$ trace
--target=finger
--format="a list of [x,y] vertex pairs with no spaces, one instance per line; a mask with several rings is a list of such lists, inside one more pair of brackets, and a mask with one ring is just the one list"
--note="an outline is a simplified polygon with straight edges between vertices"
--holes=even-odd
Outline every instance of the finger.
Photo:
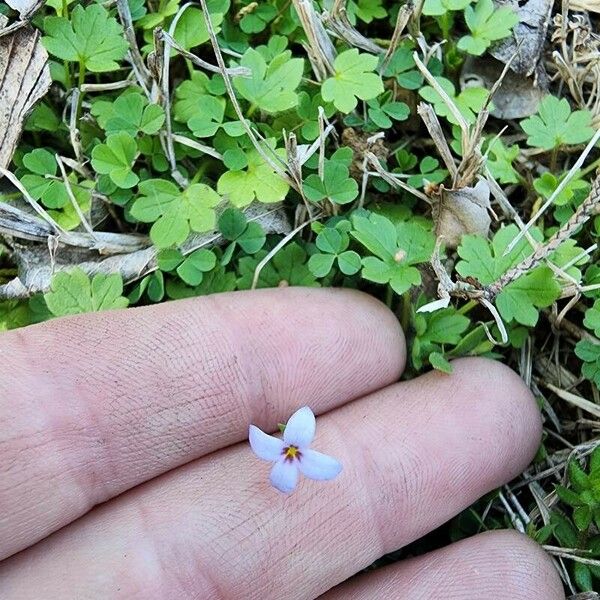
[[551,560],[540,546],[525,536],[512,531],[498,531],[481,534],[454,544],[440,550],[356,577],[322,596],[320,600],[423,600],[433,598],[443,598],[447,600],[467,600],[473,598],[500,600],[565,600],[560,578]]
[[306,402],[320,413],[398,379],[404,359],[403,339],[396,318],[381,304],[357,292],[291,288],[256,292],[225,294],[141,309],[95,314],[53,322],[2,335],[0,348],[0,559],[34,542],[85,513],[91,507],[165,471],[246,437],[249,422],[272,427]]
[[375,559],[423,535],[523,470],[536,451],[542,433],[539,411],[524,383],[506,367],[487,360],[471,359],[454,362],[454,375],[430,374],[410,382],[397,384],[319,417],[314,448],[340,459],[345,470],[331,483],[304,479],[292,496],[279,495],[268,483],[270,465],[256,459],[246,444],[230,447],[178,469],[122,496],[8,562],[0,576],[0,584],[19,598],[43,589],[62,599],[101,593],[99,585],[121,590],[126,598],[242,598],[246,600],[270,598],[312,599],[372,563]]

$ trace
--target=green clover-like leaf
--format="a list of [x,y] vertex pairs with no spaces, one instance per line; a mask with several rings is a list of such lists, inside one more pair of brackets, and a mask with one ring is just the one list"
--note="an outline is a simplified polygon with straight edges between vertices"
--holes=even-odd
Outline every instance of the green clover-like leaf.
[[[454,102],[462,115],[468,123],[474,123],[477,115],[486,103],[490,93],[485,89],[480,87],[467,87],[457,95],[454,85],[448,79],[441,77],[436,77],[437,81],[445,92]],[[430,86],[425,86],[419,89],[419,94],[427,101],[433,104],[436,114],[443,117],[447,118],[449,122],[456,125],[457,121],[445,102],[434,88]]]
[[471,33],[461,38],[458,43],[458,47],[473,55],[481,56],[493,42],[509,36],[514,26],[519,22],[519,18],[515,11],[506,6],[499,8],[494,6],[493,0],[479,0],[475,6],[468,5],[464,11],[466,23]]
[[[217,191],[228,198],[231,203],[238,208],[245,207],[255,200],[264,203],[272,203],[282,201],[289,191],[289,185],[263,158],[255,148],[246,152],[247,166],[245,170],[228,171],[221,175],[217,183]],[[274,140],[267,140],[264,145],[266,153],[270,153],[274,150],[275,144]],[[281,149],[275,152],[283,157],[284,153]]]
[[509,147],[505,145],[499,137],[495,137],[490,143],[488,147],[488,152],[487,165],[491,173],[502,184],[515,183],[519,182],[519,175],[512,165],[513,161],[519,156],[520,150],[519,146],[515,144]]
[[60,316],[127,307],[128,299],[122,296],[123,288],[123,282],[120,274],[96,274],[91,281],[83,270],[77,268],[68,272],[60,271],[53,276],[51,284],[51,290],[43,296],[50,311],[56,316]]
[[136,185],[140,178],[132,171],[132,167],[138,154],[138,148],[135,140],[129,133],[123,132],[108,135],[105,143],[97,145],[92,152],[92,166],[97,173],[108,175],[116,186],[127,189]]
[[164,123],[165,117],[163,108],[156,104],[149,104],[145,97],[137,92],[121,94],[114,102],[101,101],[94,103],[91,111],[107,134],[125,132],[133,136],[141,132],[150,135],[158,132]]
[[431,16],[442,16],[449,12],[454,11],[462,10],[471,4],[472,0],[425,0],[423,7],[423,14]]
[[358,185],[356,181],[350,177],[348,168],[341,162],[334,160],[327,160],[324,165],[323,174],[323,180],[316,174],[312,174],[307,177],[304,183],[303,188],[307,199],[314,202],[318,202],[326,198],[338,204],[345,204],[354,200],[358,194]]
[[386,217],[373,213],[366,216],[358,214],[353,216],[351,235],[368,250],[374,255],[362,258],[363,269],[361,273],[363,278],[380,284],[389,284],[396,293],[400,295],[421,282],[421,276],[419,270],[413,265],[428,261],[432,254],[434,246],[434,238],[431,232],[413,222],[402,222],[395,225]]
[[68,204],[70,200],[67,191],[63,182],[46,177],[46,175],[53,177],[57,175],[58,167],[55,157],[47,150],[43,148],[37,148],[23,156],[23,165],[31,172],[22,176],[20,180],[32,197],[37,200],[41,200],[46,207],[53,209],[61,208]]
[[135,201],[131,209],[131,215],[142,222],[153,223],[150,232],[150,237],[157,247],[164,248],[180,244],[186,240],[191,230],[200,233],[214,230],[216,225],[216,217],[215,208],[221,201],[220,196],[206,184],[193,184],[182,192],[174,183],[161,179],[152,179],[140,182],[139,189],[142,196]]
[[528,135],[527,144],[534,147],[549,150],[564,145],[584,143],[592,137],[594,131],[591,125],[592,114],[587,110],[578,110],[572,113],[568,102],[565,98],[559,99],[553,96],[549,95],[540,102],[537,114],[521,121],[521,126]]
[[378,60],[376,56],[359,52],[356,48],[345,51],[338,55],[334,62],[335,75],[324,82],[321,89],[321,95],[326,102],[332,102],[338,110],[344,113],[348,113],[355,109],[359,99],[364,100],[373,99],[384,91],[381,77],[373,72],[377,66]]
[[583,361],[582,370],[583,376],[596,384],[596,386],[600,387],[600,344],[587,340],[580,340],[575,347],[575,354]]
[[316,246],[321,252],[312,255],[308,262],[308,267],[315,277],[324,277],[328,274],[336,261],[339,268],[342,273],[346,275],[354,275],[361,269],[361,258],[354,250],[347,250],[349,243],[349,238],[347,233],[336,228],[326,227],[318,235],[316,239]]
[[298,95],[296,90],[300,83],[304,67],[304,61],[300,58],[291,58],[291,51],[287,50],[278,55],[267,64],[262,54],[253,48],[249,48],[241,58],[240,65],[251,70],[252,74],[249,78],[240,76],[234,79],[234,84],[238,92],[247,100],[255,106],[268,113],[276,113],[290,109],[298,105]]
[[[177,22],[174,33],[174,38],[180,46],[188,50],[207,42],[209,38],[203,11],[199,8],[192,6],[186,9]],[[207,0],[207,6],[213,28],[218,32],[223,21],[224,16],[229,9],[230,4],[230,0]]]
[[600,337],[600,300],[597,300],[594,305],[586,310],[584,321],[584,325],[589,329],[594,332],[594,336]]
[[177,268],[177,273],[185,283],[191,286],[197,286],[203,281],[204,274],[212,270],[216,265],[217,260],[214,252],[206,249],[198,249],[191,253]]
[[251,12],[246,13],[240,21],[240,27],[242,31],[249,34],[254,33],[259,33],[265,30],[267,26],[277,15],[277,10],[275,6],[267,3],[257,5]]
[[114,71],[119,68],[119,61],[124,58],[128,48],[121,25],[106,10],[102,5],[95,3],[85,8],[77,4],[71,15],[71,20],[64,17],[47,16],[44,22],[44,30],[46,34],[42,39],[42,43],[50,53],[62,60],[81,63],[88,70],[92,72]]
[[199,138],[210,137],[214,135],[222,124],[225,112],[225,100],[211,95],[199,95],[197,98],[197,106],[193,116],[187,120],[188,126],[195,136]]

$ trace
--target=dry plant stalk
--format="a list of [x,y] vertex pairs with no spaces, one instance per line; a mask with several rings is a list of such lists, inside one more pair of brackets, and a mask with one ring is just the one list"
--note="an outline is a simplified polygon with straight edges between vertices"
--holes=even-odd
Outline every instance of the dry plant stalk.
[[336,37],[346,42],[352,47],[360,48],[368,52],[375,54],[383,54],[385,50],[358,32],[348,19],[346,8],[341,1],[336,1],[333,6],[331,13],[324,11],[321,17],[322,22],[327,26]]
[[537,266],[553,252],[566,240],[570,238],[575,232],[580,227],[592,217],[600,213],[600,175],[597,175],[593,183],[589,194],[582,204],[578,207],[569,220],[550,238],[531,255],[522,260],[519,264],[508,271],[495,282],[488,286],[487,290],[491,297],[495,296],[507,285]]
[[140,86],[149,97],[150,92],[151,74],[143,59],[137,43],[130,9],[127,0],[116,0],[116,4],[119,17],[124,29],[125,37],[129,45],[129,56],[133,71]]
[[[171,34],[159,28],[156,29],[156,35],[164,41],[167,41],[172,48],[183,57],[189,60],[194,64],[207,71],[215,73],[221,73],[221,69],[217,66],[207,62],[194,54],[186,50],[178,44]],[[245,67],[239,66],[237,67],[231,67],[227,68],[227,73],[231,76],[251,76],[251,70]]]
[[305,47],[316,77],[320,82],[335,72],[333,64],[336,56],[336,50],[327,33],[314,7],[312,0],[292,0],[293,5],[299,18],[307,38],[308,43]]
[[374,153],[367,151],[365,153],[365,157],[370,165],[374,168],[377,174],[385,181],[393,187],[402,189],[431,205],[431,199],[424,193],[403,182],[398,176],[383,169],[377,157]]
[[[69,270],[76,266],[82,269],[89,275],[119,273],[125,282],[132,282],[158,269],[156,258],[158,252],[147,237],[131,234],[117,234],[105,232],[63,232],[58,234],[45,222],[14,207],[0,202],[0,233],[16,238],[12,244],[15,258],[19,268],[19,276],[0,286],[0,299],[25,299],[37,293],[43,293],[49,290],[54,273],[59,270]],[[290,226],[286,216],[279,205],[266,207],[262,205],[247,209],[246,214],[247,220],[259,222],[266,233],[289,234]],[[194,234],[179,248],[184,256],[201,247],[213,247],[224,240],[218,231],[204,234]],[[17,239],[38,240],[44,244],[22,244]]]
[[443,133],[442,127],[436,114],[431,105],[421,101],[417,107],[417,113],[421,118],[427,129],[435,145],[437,150],[441,157],[453,180],[458,177],[458,171],[450,148]]
[[[591,27],[589,20],[582,15],[569,15],[567,7],[563,6],[562,14],[558,14],[553,18],[554,29],[551,40],[559,47],[552,54],[555,66],[561,78],[567,85],[570,93],[579,108],[591,110],[593,116],[593,120],[596,127],[600,122],[600,87],[598,83],[600,79],[600,40]],[[576,10],[571,2],[570,8]]]
[[399,9],[393,34],[388,48],[385,54],[381,65],[380,72],[384,72],[399,44],[405,29],[415,11],[415,6],[413,1],[409,0],[406,4],[402,5]]

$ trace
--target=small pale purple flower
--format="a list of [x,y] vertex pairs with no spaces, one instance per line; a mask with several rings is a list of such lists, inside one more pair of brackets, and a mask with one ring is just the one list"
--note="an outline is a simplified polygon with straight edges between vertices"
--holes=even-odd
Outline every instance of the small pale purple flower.
[[293,413],[284,429],[283,440],[267,434],[254,425],[249,426],[249,441],[252,449],[259,458],[274,463],[270,475],[271,484],[282,493],[289,493],[295,489],[298,481],[298,472],[313,480],[332,480],[343,470],[340,462],[329,456],[318,452],[309,448],[315,434],[316,426],[315,416],[310,408],[306,406]]

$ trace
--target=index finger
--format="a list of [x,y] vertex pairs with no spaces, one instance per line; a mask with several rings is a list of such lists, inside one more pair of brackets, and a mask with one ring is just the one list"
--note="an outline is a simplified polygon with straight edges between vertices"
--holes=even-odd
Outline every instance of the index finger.
[[95,314],[55,321],[2,335],[0,344],[0,559],[25,548],[80,516],[96,505],[168,470],[246,437],[249,422],[262,426],[286,418],[298,407],[309,403],[316,412],[323,412],[397,380],[404,363],[404,340],[395,317],[383,305],[365,295],[350,291],[291,288],[224,294],[144,308]]

